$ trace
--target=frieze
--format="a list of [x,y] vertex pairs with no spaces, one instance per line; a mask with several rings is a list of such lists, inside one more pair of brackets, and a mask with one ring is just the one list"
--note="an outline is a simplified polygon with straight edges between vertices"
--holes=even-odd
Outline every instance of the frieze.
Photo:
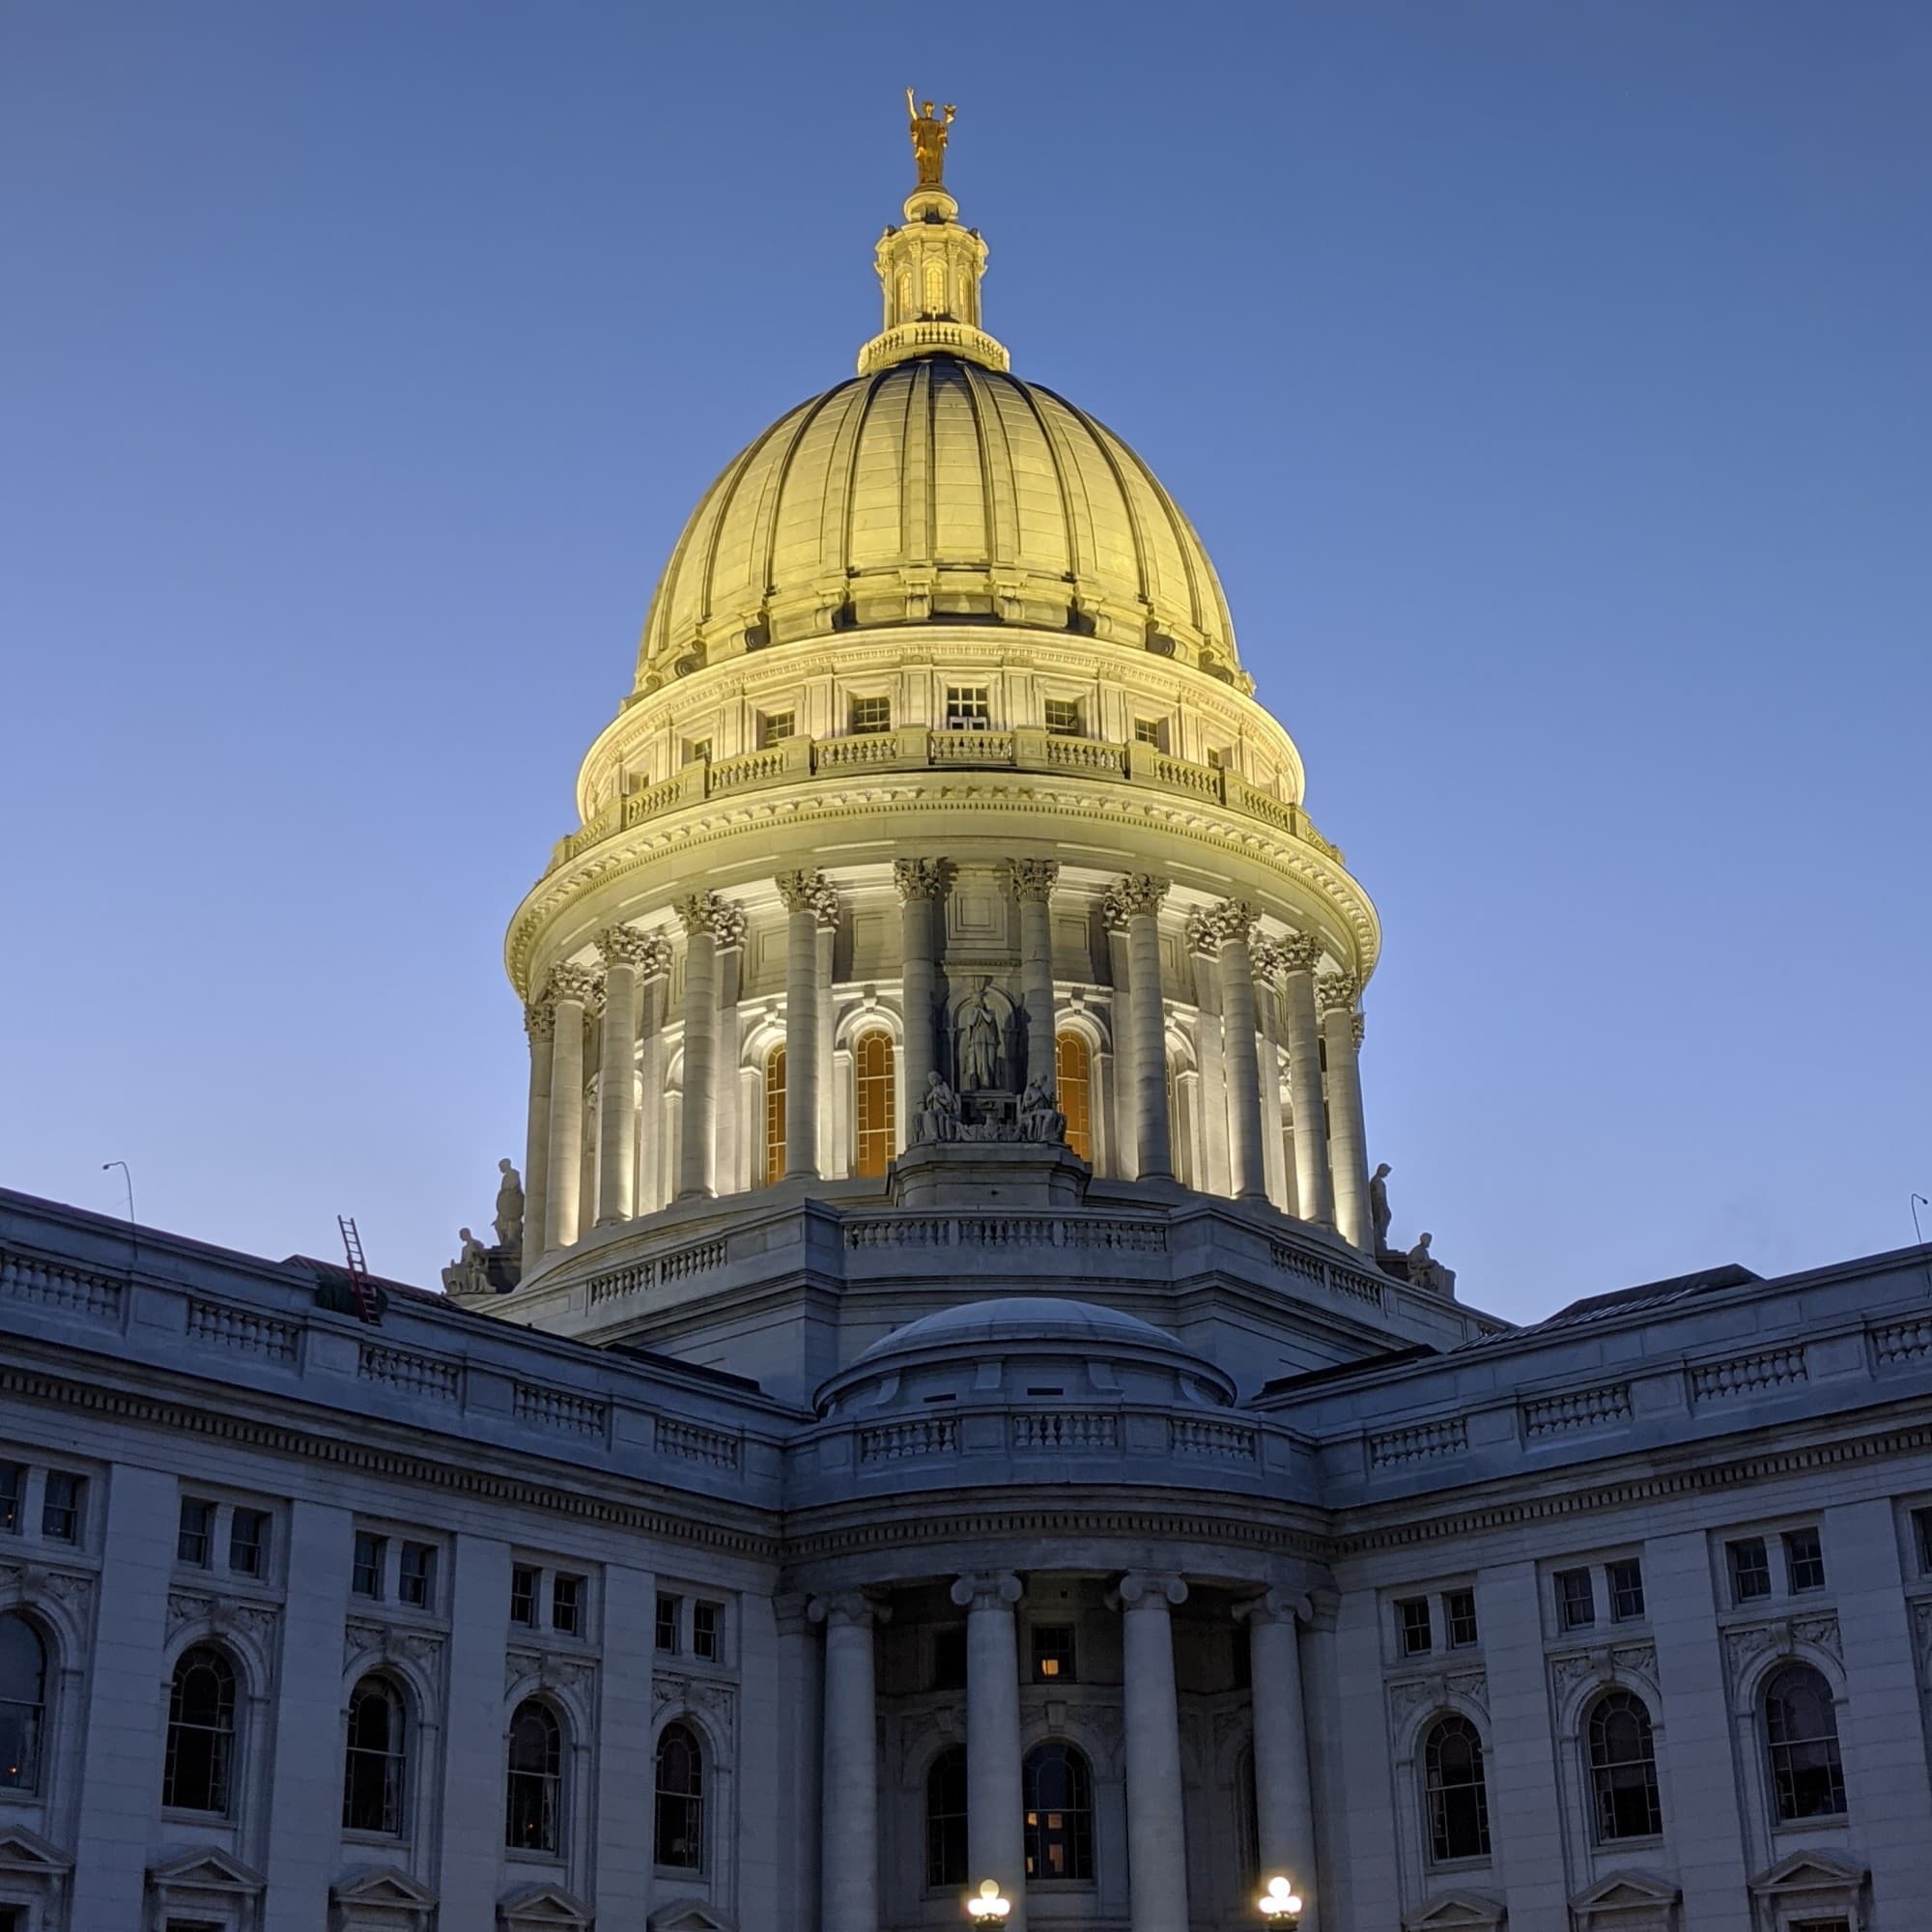
[[345,1626],[344,1663],[345,1673],[359,1663],[386,1661],[406,1662],[431,1669],[439,1662],[445,1642],[441,1633],[353,1618]]
[[593,1689],[596,1678],[596,1663],[588,1659],[520,1647],[506,1651],[504,1691],[507,1697],[521,1686],[582,1696]]
[[1582,1685],[1592,1682],[1608,1685],[1633,1677],[1639,1678],[1654,1690],[1658,1684],[1655,1645],[1647,1642],[1617,1645],[1602,1645],[1550,1659],[1549,1677],[1554,1701],[1560,1706]]
[[49,1568],[35,1562],[0,1564],[0,1601],[57,1603],[82,1618],[93,1595],[94,1579],[88,1576]]
[[273,1606],[238,1601],[231,1597],[171,1589],[166,1605],[166,1634],[170,1639],[189,1625],[199,1625],[215,1634],[233,1636],[251,1643],[266,1654],[271,1645],[279,1621],[279,1611]]
[[1387,1688],[1392,1735],[1399,1735],[1418,1712],[1461,1702],[1474,1707],[1483,1717],[1488,1715],[1486,1671],[1480,1670],[1444,1671],[1392,1681]]
[[1788,1654],[1802,1646],[1821,1650],[1842,1663],[1842,1643],[1838,1619],[1834,1613],[1816,1613],[1804,1616],[1777,1618],[1759,1624],[1728,1628],[1724,1633],[1724,1647],[1734,1691],[1740,1689],[1758,1660],[1769,1654]]

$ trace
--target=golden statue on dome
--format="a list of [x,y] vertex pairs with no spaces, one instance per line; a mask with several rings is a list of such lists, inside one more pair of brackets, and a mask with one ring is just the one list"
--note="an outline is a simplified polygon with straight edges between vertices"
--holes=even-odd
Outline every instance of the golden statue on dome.
[[949,103],[943,107],[943,119],[931,100],[916,104],[914,89],[909,86],[905,91],[910,122],[910,134],[916,156],[919,188],[942,188],[944,161],[950,128],[956,114],[955,105]]

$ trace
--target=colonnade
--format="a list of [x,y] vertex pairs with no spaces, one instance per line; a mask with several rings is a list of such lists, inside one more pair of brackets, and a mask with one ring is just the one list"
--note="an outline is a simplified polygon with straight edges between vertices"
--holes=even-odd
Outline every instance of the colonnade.
[[[1184,1793],[1171,1610],[1187,1601],[1187,1583],[1178,1575],[1132,1571],[1119,1579],[1114,1596],[1122,1615],[1123,1715],[1130,1932],[1172,1932],[1189,1922]],[[807,1614],[825,1628],[821,1874],[823,1925],[844,1932],[877,1932],[880,1923],[879,1777],[873,1634],[890,1610],[854,1589],[812,1599]],[[1007,1932],[1023,1932],[1027,1921],[1017,1606],[1024,1587],[1012,1572],[964,1574],[952,1585],[952,1601],[966,1609],[967,1844],[969,1886],[990,1878],[1011,1903]],[[1306,1600],[1273,1589],[1236,1608],[1249,1627],[1259,1860],[1264,1873],[1289,1873],[1311,1898],[1302,1932],[1318,1932],[1314,1826],[1301,1690],[1297,1617],[1309,1612]]]
[[[1205,1190],[1280,1206],[1367,1250],[1373,1239],[1358,1058],[1362,1025],[1355,978],[1318,971],[1322,945],[1310,933],[1258,941],[1256,907],[1233,897],[1191,915],[1184,931],[1194,960],[1205,1122],[1195,1179]],[[602,973],[574,961],[557,965],[526,1015],[530,1044],[525,1265],[577,1242],[590,1214],[599,1226],[627,1221],[652,1204],[637,1199],[639,1136],[637,1056],[645,1050],[645,1094],[662,1102],[662,1040],[672,954],[669,936],[618,923],[596,936]],[[1112,952],[1115,1165],[1124,1177],[1170,1181],[1177,1174],[1170,1107],[1161,918],[1171,882],[1136,872],[1117,880],[1101,905]],[[746,927],[744,909],[714,893],[689,895],[673,909],[684,938],[683,1057],[673,1190],[678,1199],[704,1199],[741,1184],[734,1172],[720,1180],[719,1149],[737,1114],[735,1018]],[[833,1061],[833,956],[839,895],[822,872],[798,869],[775,879],[786,919],[784,1176],[811,1179],[825,1175]],[[942,1061],[943,908],[952,869],[943,859],[900,858],[892,872],[900,906],[901,1090],[909,1112]],[[1009,866],[1019,923],[1018,1000],[1025,1016],[1025,1079],[1054,1083],[1057,1009],[1051,917],[1060,866],[1030,858]],[[586,1025],[601,1016],[595,1184],[584,1181],[584,1110],[565,1098],[584,1092]],[[1273,1069],[1287,1049],[1289,1110]]]

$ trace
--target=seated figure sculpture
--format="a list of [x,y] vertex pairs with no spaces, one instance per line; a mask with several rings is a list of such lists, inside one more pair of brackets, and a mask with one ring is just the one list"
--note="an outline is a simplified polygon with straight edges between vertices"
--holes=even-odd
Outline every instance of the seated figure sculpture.
[[1020,1138],[1029,1143],[1057,1144],[1065,1142],[1066,1122],[1065,1116],[1057,1106],[1054,1091],[1044,1080],[1037,1078],[1028,1082],[1018,1106]]

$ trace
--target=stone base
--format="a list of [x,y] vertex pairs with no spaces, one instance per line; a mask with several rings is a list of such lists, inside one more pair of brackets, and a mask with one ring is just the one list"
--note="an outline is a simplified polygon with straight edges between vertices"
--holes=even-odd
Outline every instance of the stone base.
[[1092,1169],[1065,1144],[954,1141],[916,1144],[897,1156],[888,1174],[888,1192],[894,1206],[911,1208],[999,1207],[1004,1208],[1077,1208],[1084,1200]]

